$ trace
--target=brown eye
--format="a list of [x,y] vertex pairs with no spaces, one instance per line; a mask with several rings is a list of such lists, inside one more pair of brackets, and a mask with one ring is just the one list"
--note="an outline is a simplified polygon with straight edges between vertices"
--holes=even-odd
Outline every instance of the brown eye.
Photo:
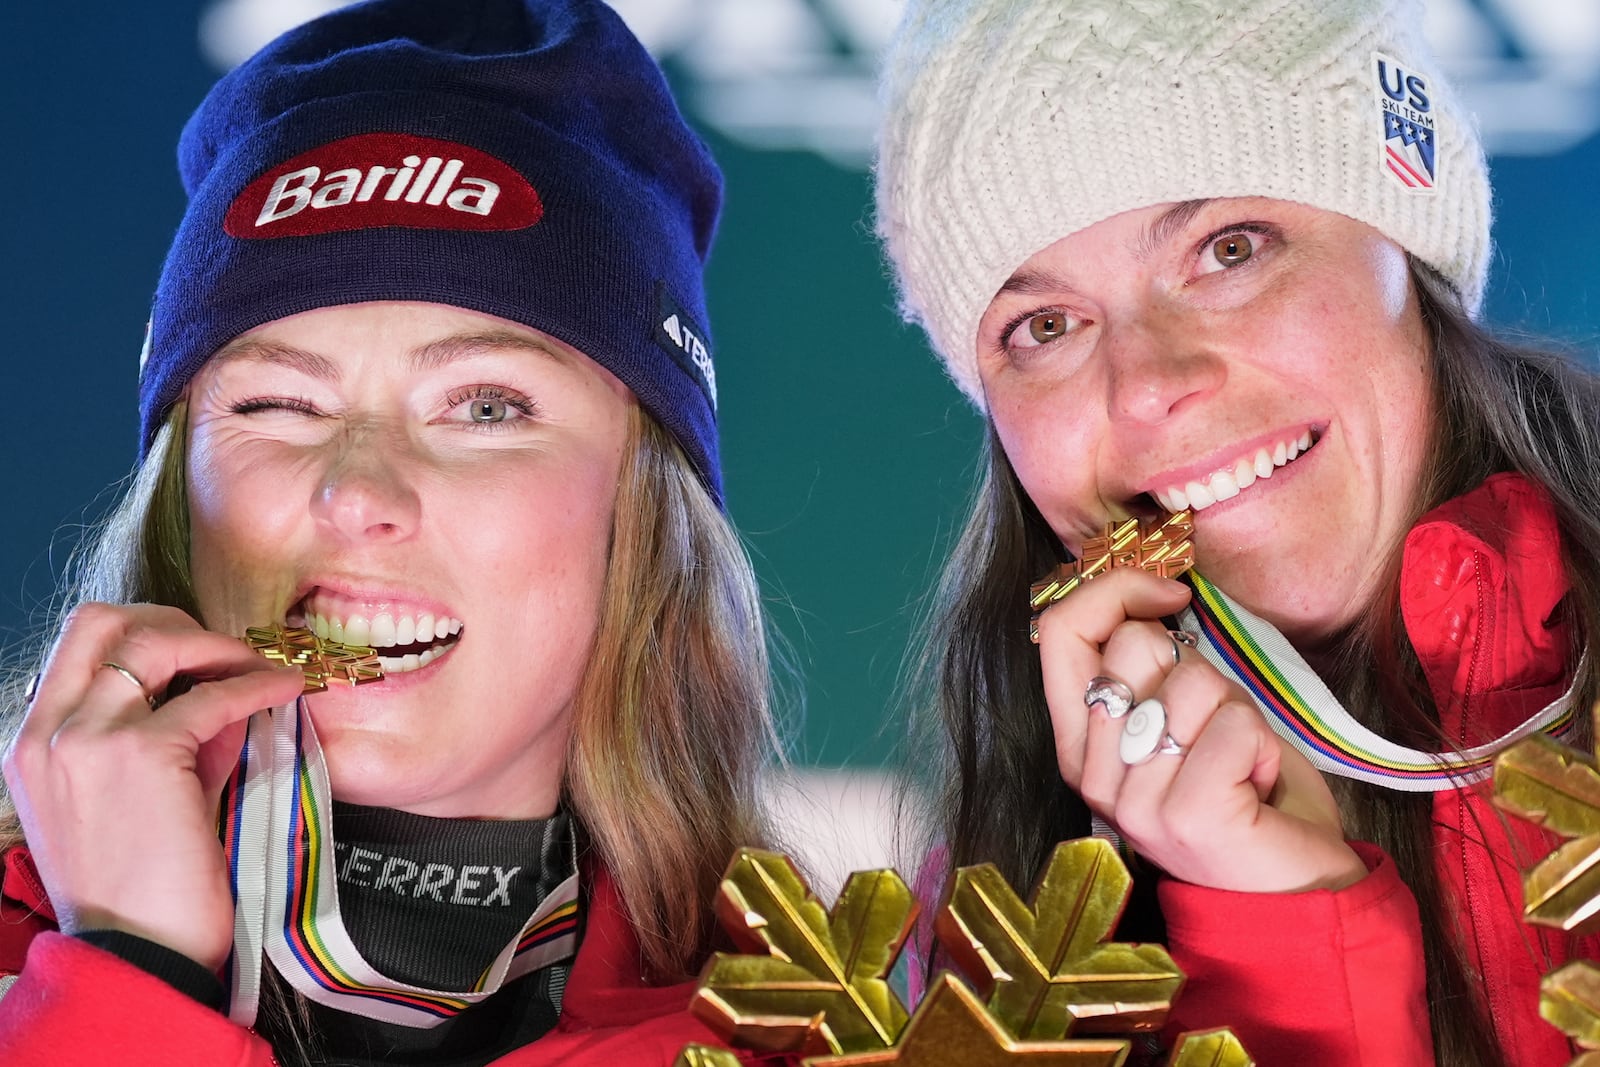
[[1046,313],[1031,317],[1028,323],[1029,334],[1036,343],[1043,344],[1052,341],[1064,335],[1068,331],[1065,317],[1058,313]]
[[1220,238],[1212,245],[1212,253],[1217,262],[1226,267],[1236,266],[1248,260],[1253,255],[1253,245],[1248,235],[1241,233]]
[[1063,310],[1035,311],[1019,316],[1009,328],[1004,337],[1004,347],[1015,355],[1030,350],[1037,349],[1075,333],[1084,325],[1084,321]]

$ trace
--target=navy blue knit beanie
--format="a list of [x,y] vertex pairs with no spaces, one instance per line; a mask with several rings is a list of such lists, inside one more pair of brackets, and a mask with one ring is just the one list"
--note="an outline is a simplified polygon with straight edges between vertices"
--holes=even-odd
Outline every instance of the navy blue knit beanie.
[[721,201],[721,176],[701,141],[685,126],[656,64],[613,12],[597,0],[379,0],[337,11],[284,35],[218,82],[186,126],[177,152],[189,204],[159,281],[140,383],[142,450],[197,370],[217,350],[250,328],[313,308],[375,300],[416,300],[459,306],[531,326],[573,346],[613,372],[685,449],[715,499],[721,500],[713,372],[701,275]]

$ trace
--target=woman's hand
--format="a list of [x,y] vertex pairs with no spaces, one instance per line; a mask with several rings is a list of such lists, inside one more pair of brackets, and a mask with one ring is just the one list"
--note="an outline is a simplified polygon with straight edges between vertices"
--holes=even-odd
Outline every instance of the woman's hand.
[[[1246,692],[1221,674],[1193,649],[1174,641],[1159,618],[1181,611],[1191,594],[1184,585],[1131,568],[1114,570],[1088,582],[1040,616],[1039,645],[1060,770],[1066,782],[1139,853],[1181,881],[1239,891],[1284,892],[1343,887],[1365,876],[1365,866],[1344,841],[1336,803],[1319,772],[1272,731]],[[1119,750],[1127,718],[1113,718],[1104,704],[1086,705],[1085,692],[1095,677],[1112,678],[1130,687],[1136,702],[1154,698],[1166,708],[1165,733],[1182,748],[1180,753],[1160,752],[1139,765],[1127,766]]]
[[[237,639],[206,631],[187,615],[169,606],[85,604],[72,611],[2,768],[31,853],[63,930],[117,929],[163,944],[215,970],[226,960],[233,936],[233,902],[216,824],[219,797],[242,746],[250,714],[294,700],[304,684],[299,670],[270,664]],[[191,690],[153,709],[151,695],[162,693],[179,673],[199,680]]]

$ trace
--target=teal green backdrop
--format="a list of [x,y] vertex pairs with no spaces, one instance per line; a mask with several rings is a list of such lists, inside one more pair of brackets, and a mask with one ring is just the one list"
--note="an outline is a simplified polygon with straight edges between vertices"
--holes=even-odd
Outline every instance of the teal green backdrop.
[[[756,559],[770,609],[799,673],[790,705],[804,704],[805,719],[792,740],[797,763],[871,766],[887,760],[901,733],[892,705],[909,631],[968,498],[982,428],[928,353],[919,332],[901,325],[874,239],[861,129],[870,127],[871,44],[896,5],[886,0],[722,0],[637,0],[659,20],[669,74],[727,170],[728,204],[710,271],[730,508]],[[181,123],[218,72],[197,41],[198,26],[219,8],[249,8],[250,0],[176,0],[160,4],[7,5],[0,26],[7,162],[0,172],[4,277],[6,416],[0,428],[9,498],[18,502],[0,529],[0,643],[15,643],[38,621],[80,523],[98,513],[97,493],[127,472],[135,449],[134,372],[147,306],[166,242],[183,207],[171,155]],[[1499,222],[1489,316],[1498,322],[1592,342],[1600,316],[1600,217],[1593,205],[1600,174],[1600,139],[1581,124],[1600,112],[1594,66],[1579,64],[1561,86],[1573,126],[1566,139],[1514,142],[1493,160]],[[792,145],[796,139],[740,132],[739,111],[758,98],[774,110],[805,103],[812,92],[826,155]],[[1527,36],[1502,18],[1490,40],[1504,64],[1538,66]],[[715,18],[743,11],[763,43],[740,45]],[[1448,0],[1450,9],[1503,12],[1523,3]],[[763,97],[758,90],[763,63],[781,75]],[[316,3],[271,0],[279,10],[313,9]],[[1550,123],[1534,106],[1528,121]]]

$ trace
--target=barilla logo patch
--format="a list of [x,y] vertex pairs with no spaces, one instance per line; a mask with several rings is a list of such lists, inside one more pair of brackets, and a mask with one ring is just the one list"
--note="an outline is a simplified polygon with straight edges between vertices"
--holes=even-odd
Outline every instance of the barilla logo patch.
[[224,231],[238,238],[274,238],[393,226],[414,228],[486,231],[522,229],[540,221],[544,208],[538,193],[518,171],[487,153],[457,143],[405,134],[371,133],[340,139],[300,154],[257,177],[235,198],[224,219]]
[[1437,166],[1439,129],[1427,77],[1405,67],[1389,55],[1373,52],[1373,67],[1376,97],[1383,126],[1379,165],[1408,191],[1431,194],[1438,182]]
[[711,403],[713,410],[717,409],[717,389],[715,372],[705,333],[671,295],[664,283],[658,283],[658,316],[654,339],[676,362],[700,382]]

